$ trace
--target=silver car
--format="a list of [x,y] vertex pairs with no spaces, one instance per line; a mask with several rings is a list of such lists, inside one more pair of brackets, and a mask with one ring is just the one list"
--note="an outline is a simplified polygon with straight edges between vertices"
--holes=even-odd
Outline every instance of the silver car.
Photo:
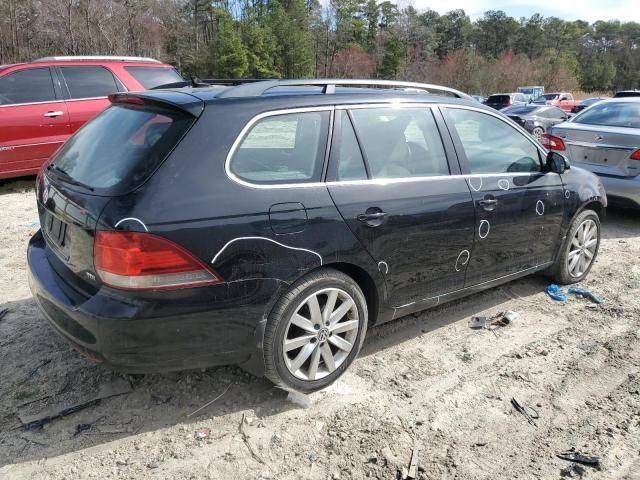
[[587,108],[568,121],[552,127],[542,140],[546,147],[564,154],[571,162],[600,176],[611,203],[626,207],[640,208],[640,97],[616,98],[601,101]]

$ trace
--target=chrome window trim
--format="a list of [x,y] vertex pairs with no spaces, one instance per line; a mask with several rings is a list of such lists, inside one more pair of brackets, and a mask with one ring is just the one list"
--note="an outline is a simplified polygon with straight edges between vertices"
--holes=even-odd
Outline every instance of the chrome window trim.
[[[357,104],[351,105],[347,104],[331,106],[295,108],[277,110],[260,113],[252,118],[243,128],[233,144],[225,160],[225,173],[231,180],[246,187],[260,189],[307,188],[325,186],[335,186],[364,185],[368,184],[379,185],[397,184],[421,181],[437,181],[452,178],[460,178],[464,179],[484,177],[489,178],[502,178],[518,176],[528,176],[544,174],[541,172],[515,172],[493,173],[463,174],[455,174],[421,177],[407,177],[380,179],[373,179],[311,182],[305,183],[257,184],[243,180],[238,177],[230,171],[230,164],[237,149],[248,132],[256,122],[266,117],[295,113],[301,113],[319,111],[331,111],[352,109],[377,108],[399,108],[416,107],[437,108],[458,108],[475,111],[493,116],[521,133],[540,151],[543,159],[548,153],[525,130],[516,125],[511,125],[512,122],[506,120],[497,112],[492,112],[476,107],[433,102],[389,101],[378,103]],[[334,119],[332,114],[330,122],[330,128],[325,156],[329,155],[329,151],[333,131]]]
[[590,148],[596,149],[609,150],[613,149],[616,150],[631,151],[635,151],[637,148],[623,145],[602,144],[586,142],[576,141],[572,141],[564,140],[565,145],[569,145]]
[[240,178],[232,172],[230,168],[232,159],[241,143],[254,125],[259,121],[268,117],[299,113],[320,112],[327,111],[331,113],[327,143],[324,159],[325,163],[331,142],[333,123],[333,113],[335,109],[332,105],[330,106],[297,108],[276,110],[261,113],[253,117],[242,129],[240,133],[235,140],[225,160],[225,173],[231,180],[244,186],[261,189],[302,188],[324,186],[326,182],[306,182],[274,184],[258,184],[247,181]]
[[25,144],[10,145],[6,145],[7,148],[13,149],[27,147],[43,145],[56,144],[61,144],[65,142],[65,140],[58,140],[60,141],[41,142],[37,143]]
[[0,105],[0,108],[14,107],[23,106],[42,105],[46,104],[63,103],[66,101],[62,99],[58,100],[57,100],[38,102],[20,103],[14,104],[10,104]]

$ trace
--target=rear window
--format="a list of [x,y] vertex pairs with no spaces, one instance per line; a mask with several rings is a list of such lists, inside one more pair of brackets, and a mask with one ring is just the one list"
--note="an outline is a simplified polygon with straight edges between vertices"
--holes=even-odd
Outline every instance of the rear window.
[[53,161],[57,171],[67,175],[73,180],[94,189],[113,194],[123,193],[139,186],[160,164],[181,138],[196,118],[183,113],[158,108],[114,105],[109,108],[90,121],[68,140],[56,155]]
[[509,95],[492,95],[488,98],[487,103],[506,103],[511,101],[509,100],[511,100]]
[[184,82],[184,78],[173,68],[163,67],[125,67],[125,70],[147,89],[152,89],[164,85],[180,82]]
[[593,105],[575,117],[573,121],[576,123],[594,125],[599,125],[617,127],[636,128],[640,128],[640,102],[604,102]]

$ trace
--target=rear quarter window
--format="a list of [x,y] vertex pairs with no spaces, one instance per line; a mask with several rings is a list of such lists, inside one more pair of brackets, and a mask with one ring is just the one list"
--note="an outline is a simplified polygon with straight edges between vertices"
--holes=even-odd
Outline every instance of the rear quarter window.
[[268,185],[273,184],[300,183],[317,182],[321,180],[328,135],[330,111],[315,111],[273,115],[261,119],[254,123],[242,138],[234,152],[229,164],[229,171],[238,178],[251,183]]

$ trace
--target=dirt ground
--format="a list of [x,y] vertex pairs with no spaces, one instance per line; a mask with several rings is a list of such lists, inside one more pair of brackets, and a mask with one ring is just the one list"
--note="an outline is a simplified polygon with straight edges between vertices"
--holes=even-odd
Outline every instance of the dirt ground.
[[[0,188],[0,307],[9,311],[0,322],[0,479],[148,478],[153,479],[402,479],[415,447],[419,466],[417,479],[640,479],[640,214],[610,210],[603,229],[604,237],[597,262],[584,286],[605,299],[605,303],[594,308],[587,299],[574,298],[562,305],[544,294],[545,278],[534,276],[369,330],[362,354],[349,371],[331,389],[298,399],[289,399],[286,393],[233,367],[163,375],[120,376],[131,383],[132,392],[111,398],[38,428],[25,431],[17,416],[18,410],[37,411],[64,401],[72,401],[96,392],[100,384],[118,376],[78,355],[47,326],[33,303],[26,280],[25,247],[38,222],[31,179],[10,182]],[[493,330],[471,330],[467,324],[471,315],[490,315],[509,309],[521,314],[512,324]],[[600,458],[600,469],[573,464],[555,455],[571,448]],[[511,405],[512,397],[538,418],[533,425]],[[222,394],[220,398],[193,416],[188,415]]]

